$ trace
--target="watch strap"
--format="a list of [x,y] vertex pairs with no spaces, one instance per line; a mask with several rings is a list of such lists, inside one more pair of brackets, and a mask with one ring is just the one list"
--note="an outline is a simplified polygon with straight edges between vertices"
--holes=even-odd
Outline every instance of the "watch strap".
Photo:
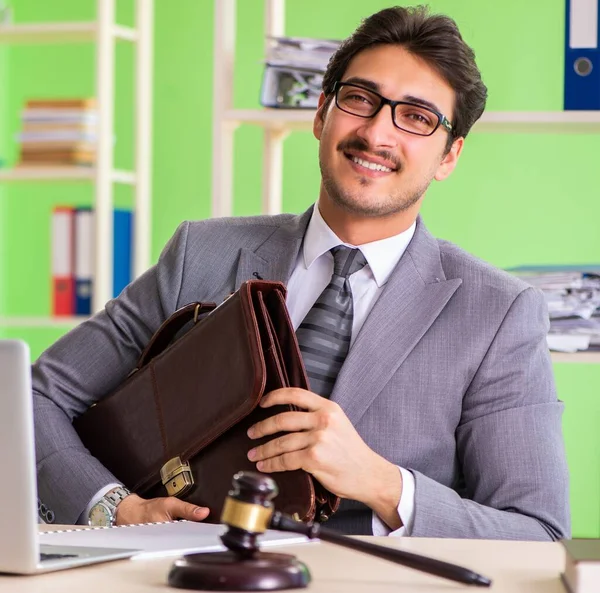
[[114,511],[120,502],[131,493],[127,488],[123,487],[114,488],[104,495],[103,499],[112,509],[114,515]]

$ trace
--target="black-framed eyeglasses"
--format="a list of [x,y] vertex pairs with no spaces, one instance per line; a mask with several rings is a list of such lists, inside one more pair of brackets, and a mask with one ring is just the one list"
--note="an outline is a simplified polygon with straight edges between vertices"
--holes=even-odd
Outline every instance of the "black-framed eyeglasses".
[[390,105],[393,124],[399,129],[415,135],[430,136],[442,125],[451,134],[453,130],[453,125],[444,115],[433,109],[415,103],[391,100],[370,89],[364,87],[358,84],[337,81],[334,85],[335,103],[339,109],[349,114],[364,118],[374,118],[384,105]]

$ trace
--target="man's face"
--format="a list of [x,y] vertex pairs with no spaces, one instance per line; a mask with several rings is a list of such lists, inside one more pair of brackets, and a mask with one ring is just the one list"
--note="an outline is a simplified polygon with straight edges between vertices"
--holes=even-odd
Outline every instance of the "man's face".
[[[445,153],[448,132],[441,126],[430,137],[419,136],[400,130],[393,125],[390,105],[385,105],[375,117],[368,119],[349,114],[337,108],[333,96],[322,122],[321,117],[322,106],[315,117],[314,134],[320,142],[319,157],[322,179],[322,189],[333,204],[352,214],[369,217],[389,216],[413,208],[418,209],[422,197],[433,179],[443,180],[454,168],[462,147],[462,139],[455,141],[449,153]],[[435,70],[400,46],[385,45],[362,51],[352,59],[341,81],[363,84],[367,81],[378,93],[392,100],[414,102],[432,106],[451,120],[454,106],[454,91]],[[386,170],[374,170],[365,165],[369,163],[383,165]]]

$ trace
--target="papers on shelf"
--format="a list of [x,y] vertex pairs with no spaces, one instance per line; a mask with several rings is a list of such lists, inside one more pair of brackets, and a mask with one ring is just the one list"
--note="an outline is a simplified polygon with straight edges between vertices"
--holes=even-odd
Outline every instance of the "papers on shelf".
[[509,271],[543,292],[547,302],[550,320],[550,329],[547,338],[549,349],[562,352],[575,352],[585,350],[600,350],[600,265],[572,265],[570,266],[538,266],[514,268]]
[[549,333],[547,336],[547,343],[550,350],[558,352],[571,353],[587,350],[590,345],[590,337],[582,335],[562,334]]
[[268,64],[275,66],[283,66],[324,72],[331,56],[337,49],[341,42],[334,40],[319,39],[296,37],[268,37],[266,60]]
[[332,55],[340,45],[340,41],[294,37],[269,37],[267,47],[260,101],[263,106],[283,108],[305,108],[316,109],[318,100],[322,88],[323,74]]

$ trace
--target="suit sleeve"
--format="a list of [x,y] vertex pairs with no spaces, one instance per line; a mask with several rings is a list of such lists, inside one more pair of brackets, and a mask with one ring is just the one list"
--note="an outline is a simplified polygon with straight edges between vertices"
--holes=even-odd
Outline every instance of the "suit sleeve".
[[108,302],[103,310],[65,335],[42,354],[32,367],[33,394],[38,484],[39,498],[54,512],[57,523],[74,524],[96,492],[117,479],[92,456],[83,445],[72,426],[72,419],[114,390],[134,367],[143,349],[159,326],[177,307],[182,281],[189,223],[183,223],[166,246],[157,264],[123,290],[119,297]]
[[563,404],[557,400],[551,361],[546,342],[548,323],[547,309],[541,292],[529,287],[515,299],[502,322],[464,397],[461,420],[456,432],[458,458],[464,479],[464,496],[415,470],[415,509],[412,536],[482,538],[532,540],[553,540],[570,537],[570,519],[568,493],[568,475],[561,424]]

